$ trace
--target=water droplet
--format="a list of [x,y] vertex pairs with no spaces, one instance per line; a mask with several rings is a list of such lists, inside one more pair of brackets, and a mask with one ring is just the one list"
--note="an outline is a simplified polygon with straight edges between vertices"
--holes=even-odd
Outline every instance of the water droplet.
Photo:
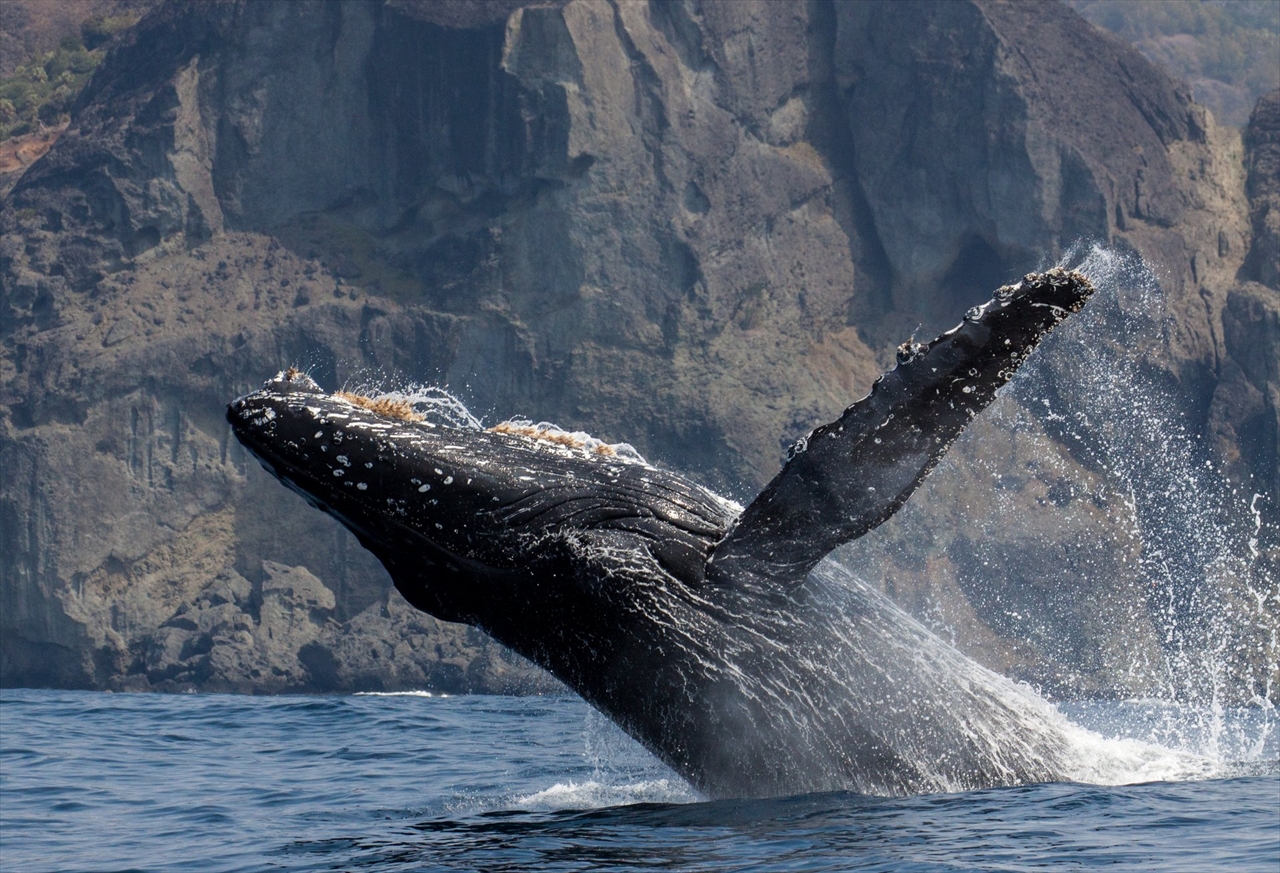
[[909,340],[900,345],[897,350],[897,360],[898,364],[905,364],[915,360],[924,354],[925,350],[925,345]]

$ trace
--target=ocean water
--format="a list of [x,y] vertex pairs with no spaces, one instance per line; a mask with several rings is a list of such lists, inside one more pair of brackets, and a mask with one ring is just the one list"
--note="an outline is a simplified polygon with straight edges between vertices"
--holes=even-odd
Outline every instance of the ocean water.
[[836,792],[766,800],[705,800],[577,698],[399,695],[249,697],[225,695],[141,695],[9,689],[0,692],[0,869],[5,871],[516,870],[857,870],[861,871],[1044,870],[1276,871],[1280,869],[1280,760],[1273,715],[1261,709],[1206,711],[1154,703],[1090,703],[1062,707],[1073,719],[1107,736],[1162,740],[1213,760],[1209,779],[1124,785],[1043,784],[951,794],[886,799]]

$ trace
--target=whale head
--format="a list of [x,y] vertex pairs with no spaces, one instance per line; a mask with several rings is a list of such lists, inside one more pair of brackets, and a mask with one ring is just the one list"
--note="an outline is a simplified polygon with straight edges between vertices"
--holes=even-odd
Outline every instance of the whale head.
[[273,476],[349,528],[386,566],[408,601],[444,620],[463,621],[496,632],[504,623],[504,610],[533,608],[547,585],[575,585],[556,569],[569,564],[550,558],[566,550],[623,553],[684,585],[698,586],[709,550],[725,532],[737,508],[686,480],[605,447],[510,425],[488,430],[447,426],[426,420],[405,402],[323,390],[308,376],[290,368],[228,405],[227,417],[237,438]]

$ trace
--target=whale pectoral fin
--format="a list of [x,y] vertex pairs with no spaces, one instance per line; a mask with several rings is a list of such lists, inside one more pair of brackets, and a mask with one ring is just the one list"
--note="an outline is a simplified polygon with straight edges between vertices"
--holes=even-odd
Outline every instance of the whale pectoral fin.
[[1044,336],[1070,314],[1079,310],[1094,290],[1086,276],[1056,268],[1044,274],[1028,274],[1020,283],[999,289],[991,301],[969,311],[964,322],[926,345],[905,342],[899,350],[897,367],[878,378],[868,396],[849,407],[838,420],[818,428],[794,445],[782,470],[742,513],[726,537],[715,547],[707,565],[707,579],[714,584],[743,584],[755,580],[792,587],[803,581],[810,569],[837,546],[855,539],[881,524],[900,508],[972,418],[987,405]]

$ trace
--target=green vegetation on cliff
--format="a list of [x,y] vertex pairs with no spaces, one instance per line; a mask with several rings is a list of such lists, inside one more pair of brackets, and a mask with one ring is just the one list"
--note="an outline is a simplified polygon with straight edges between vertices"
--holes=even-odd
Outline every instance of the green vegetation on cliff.
[[137,15],[125,15],[91,18],[82,23],[80,36],[66,36],[56,50],[44,53],[15,69],[11,75],[0,78],[0,141],[36,131],[42,126],[53,126],[66,121],[71,107],[105,53],[107,43],[112,35],[135,24]]
[[1197,101],[1211,109],[1220,122],[1241,126],[1247,122],[1249,113],[1261,95],[1280,87],[1280,4],[1274,0],[1066,0],[1067,4],[1096,26],[1102,27],[1129,41],[1151,61],[1191,84]]

